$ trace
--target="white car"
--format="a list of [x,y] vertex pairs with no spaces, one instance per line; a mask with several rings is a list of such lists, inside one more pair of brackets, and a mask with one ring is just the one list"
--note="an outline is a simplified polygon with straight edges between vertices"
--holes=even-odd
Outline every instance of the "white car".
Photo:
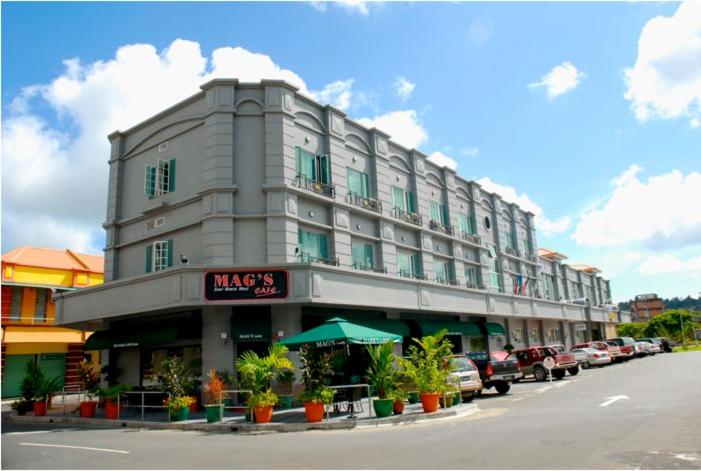
[[659,341],[655,338],[644,338],[646,339],[641,339],[641,341],[650,343],[651,347],[649,352],[652,356],[653,355],[657,353],[663,353],[663,349],[660,341]]
[[588,356],[586,350],[587,349],[583,349],[579,348],[581,349],[574,349],[570,351],[575,355],[575,359],[579,365],[583,366],[587,361]]
[[653,349],[653,345],[649,342],[643,341],[636,341],[635,343],[635,347],[636,355],[640,357],[641,356],[645,356],[649,354],[653,354],[652,349]]
[[472,401],[477,394],[483,387],[478,370],[472,360],[462,355],[457,355],[452,358],[452,370],[450,374],[450,382],[459,386],[463,401],[468,402]]
[[593,366],[597,366],[602,367],[611,363],[612,359],[608,352],[600,350],[593,348],[577,348],[570,351],[577,357],[578,351],[581,356],[582,352],[586,357],[586,358],[581,365],[583,369],[587,369]]

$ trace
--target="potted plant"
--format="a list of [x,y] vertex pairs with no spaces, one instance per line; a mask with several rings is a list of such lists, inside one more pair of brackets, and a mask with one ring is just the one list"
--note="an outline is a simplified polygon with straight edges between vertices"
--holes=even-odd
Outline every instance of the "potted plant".
[[61,385],[61,378],[57,377],[50,379],[43,377],[36,389],[33,405],[34,415],[37,416],[45,416],[50,406],[51,398],[55,392]]
[[294,371],[288,370],[278,372],[277,381],[280,387],[285,393],[278,396],[278,405],[280,409],[291,409],[294,397],[292,394],[292,386],[295,379],[295,375]]
[[272,417],[272,409],[277,402],[277,396],[271,391],[271,383],[276,374],[282,371],[293,370],[294,366],[287,356],[289,352],[288,348],[280,343],[270,345],[267,356],[261,357],[252,351],[246,351],[237,359],[236,367],[241,383],[245,389],[250,389],[251,393],[248,399],[248,407],[254,410],[254,416],[257,422],[269,422]]
[[335,391],[327,387],[332,373],[329,354],[309,347],[305,345],[300,351],[301,371],[305,389],[298,399],[304,404],[306,418],[308,422],[318,422],[323,420],[325,408],[324,406],[332,403]]
[[367,350],[369,357],[369,365],[366,375],[367,379],[374,387],[377,392],[379,398],[373,401],[373,408],[377,417],[382,418],[391,415],[393,410],[393,399],[387,395],[391,394],[395,386],[395,377],[394,368],[395,356],[393,350],[393,344],[389,342],[381,345],[368,345]]
[[11,402],[11,409],[16,411],[17,415],[24,416],[29,411],[33,409],[32,402],[22,399]]
[[201,382],[199,378],[202,374],[202,362],[201,358],[193,358],[187,366],[187,380],[185,384],[186,394],[192,397],[194,402],[190,406],[190,414],[195,413],[200,409],[201,401]]
[[79,366],[79,371],[84,393],[84,400],[79,403],[79,415],[83,418],[91,418],[95,416],[97,401],[93,400],[99,391],[99,376],[92,364],[84,360]]
[[404,408],[404,401],[407,400],[408,395],[407,391],[400,387],[398,387],[392,391],[391,396],[392,402],[392,411],[394,415],[402,415]]
[[35,360],[29,360],[25,366],[24,376],[21,383],[20,388],[22,398],[23,398],[17,409],[19,415],[20,415],[20,411],[25,413],[33,409],[33,405],[34,397],[36,396],[41,385],[45,379],[45,375],[34,361]]
[[104,402],[105,414],[105,419],[116,420],[119,418],[119,403],[121,395],[127,391],[131,390],[131,386],[127,385],[113,385],[113,386],[99,390],[98,395],[103,398]]
[[425,336],[420,339],[414,339],[415,345],[410,346],[408,350],[408,358],[402,359],[400,366],[403,374],[413,379],[420,394],[420,398],[424,412],[434,412],[438,409],[440,393],[445,389],[450,372],[451,343],[445,337],[446,331],[442,330],[432,336]]
[[192,397],[188,396],[179,396],[177,397],[167,398],[164,402],[164,404],[167,408],[169,412],[169,417],[171,421],[181,421],[188,420],[190,411],[190,407],[193,401]]
[[205,400],[205,406],[204,404],[206,418],[208,423],[221,422],[223,417],[223,403],[224,395],[223,391],[225,390],[224,381],[216,371],[217,370],[211,369],[207,376],[208,380],[203,389]]

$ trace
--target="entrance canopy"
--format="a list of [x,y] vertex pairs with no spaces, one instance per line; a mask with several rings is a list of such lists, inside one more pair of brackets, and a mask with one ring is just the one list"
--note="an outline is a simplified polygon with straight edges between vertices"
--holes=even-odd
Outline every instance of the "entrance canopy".
[[110,329],[93,333],[87,340],[84,347],[85,351],[118,348],[141,347],[158,347],[172,344],[184,340],[196,340],[198,344],[201,333],[201,320],[187,317],[168,320],[164,319],[157,322],[123,323],[114,326]]
[[433,335],[439,331],[444,329],[448,330],[447,335],[461,335],[471,337],[479,337],[481,334],[479,327],[475,322],[460,322],[452,320],[447,320],[443,321],[439,320],[416,320],[417,323],[421,329],[423,335]]
[[498,323],[486,322],[485,325],[488,335],[493,336],[504,336],[506,333],[504,327]]
[[380,344],[388,342],[397,343],[402,342],[402,336],[395,334],[351,323],[342,318],[336,317],[315,328],[281,341],[282,344],[292,348],[300,347],[304,345],[323,347],[344,343],[353,344]]

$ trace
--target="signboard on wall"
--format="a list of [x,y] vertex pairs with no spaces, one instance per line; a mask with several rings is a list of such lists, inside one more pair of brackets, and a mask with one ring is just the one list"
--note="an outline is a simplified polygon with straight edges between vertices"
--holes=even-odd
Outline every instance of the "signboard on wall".
[[206,272],[204,276],[204,298],[209,301],[236,301],[251,300],[284,299],[288,297],[288,271],[272,269],[268,270],[252,269],[250,270],[222,270]]
[[586,331],[587,327],[586,328],[586,324],[575,324],[574,326],[574,330],[577,331]]

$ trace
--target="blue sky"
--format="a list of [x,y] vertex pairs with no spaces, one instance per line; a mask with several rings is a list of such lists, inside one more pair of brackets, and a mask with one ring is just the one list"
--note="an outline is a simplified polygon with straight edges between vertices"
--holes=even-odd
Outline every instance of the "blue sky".
[[[426,154],[438,152],[453,159],[459,173],[532,209],[539,217],[539,243],[569,255],[569,262],[596,265],[613,281],[614,300],[623,300],[642,292],[657,292],[664,296],[696,296],[701,290],[701,80],[701,9],[677,3],[349,3],[334,4],[314,3],[2,3],[3,198],[2,251],[24,243],[98,251],[102,248],[107,151],[105,135],[116,128],[124,128],[196,91],[199,79],[212,72],[268,74],[279,69],[298,77],[311,95],[343,107],[352,118],[394,127]],[[142,48],[115,60],[118,49],[135,44],[152,45],[151,52]],[[243,48],[214,65],[212,53],[223,48]],[[150,72],[168,83],[155,89],[155,81],[141,77]],[[53,196],[50,203],[36,201],[43,189]],[[27,165],[37,170],[35,178],[22,174]],[[47,178],[39,169],[55,172],[56,178]],[[403,94],[397,86],[400,77],[405,85]]]

